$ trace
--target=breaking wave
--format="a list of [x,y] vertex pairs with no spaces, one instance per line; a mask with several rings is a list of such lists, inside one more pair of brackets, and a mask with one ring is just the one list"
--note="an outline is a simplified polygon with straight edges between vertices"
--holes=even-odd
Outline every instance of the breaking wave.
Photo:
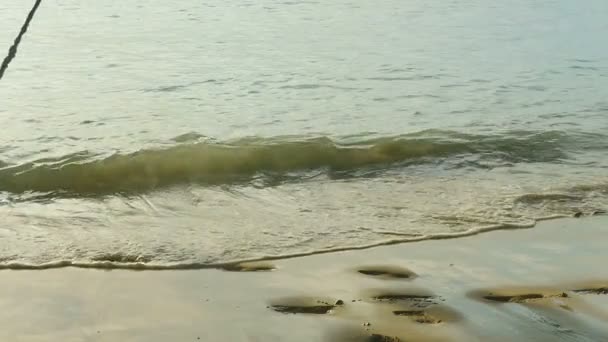
[[146,149],[130,154],[118,154],[105,158],[100,158],[84,152],[17,165],[4,166],[0,170],[0,191],[13,193],[36,192],[86,196],[122,193],[142,192],[175,185],[192,183],[206,185],[214,185],[238,182],[246,182],[261,176],[280,178],[290,176],[296,177],[303,172],[318,170],[337,176],[360,171],[366,168],[383,169],[406,163],[423,163],[461,156],[473,157],[474,162],[465,164],[483,166],[486,161],[493,166],[524,162],[553,162],[569,158],[570,151],[578,151],[584,148],[599,148],[596,142],[607,141],[604,136],[574,135],[558,131],[542,132],[511,132],[496,136],[466,134],[449,131],[430,130],[412,134],[359,141],[335,141],[325,137],[309,139],[287,138],[252,138],[222,143],[203,142],[179,144],[163,149]]

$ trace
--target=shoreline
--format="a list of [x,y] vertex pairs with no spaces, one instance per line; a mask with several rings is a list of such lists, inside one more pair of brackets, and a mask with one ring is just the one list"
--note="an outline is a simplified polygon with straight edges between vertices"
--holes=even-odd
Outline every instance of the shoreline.
[[[395,233],[390,235],[412,236],[407,238],[385,240],[370,244],[338,247],[280,255],[265,256],[215,263],[185,263],[163,264],[143,262],[90,261],[82,261],[62,260],[38,264],[32,264],[17,262],[11,262],[0,265],[0,271],[9,270],[42,270],[68,268],[111,270],[169,271],[188,270],[221,269],[229,269],[237,267],[241,264],[285,260],[311,256],[371,249],[380,247],[397,245],[436,240],[449,240],[469,237],[496,231],[501,231],[533,229],[541,222],[570,218],[582,218],[581,213],[577,213],[572,216],[558,215],[535,219],[533,223],[527,224],[500,224],[471,228],[465,231],[415,236]],[[587,215],[592,217],[604,215],[603,210]]]
[[4,323],[0,339],[10,341],[271,341],[369,342],[376,341],[491,341],[531,340],[538,341],[608,341],[608,269],[604,266],[608,256],[605,246],[608,239],[608,218],[604,216],[541,221],[535,228],[520,231],[500,230],[458,239],[421,241],[414,244],[402,244],[241,265],[228,270],[212,269],[147,272],[140,270],[104,270],[69,268],[42,270],[3,270],[0,285],[0,318]]

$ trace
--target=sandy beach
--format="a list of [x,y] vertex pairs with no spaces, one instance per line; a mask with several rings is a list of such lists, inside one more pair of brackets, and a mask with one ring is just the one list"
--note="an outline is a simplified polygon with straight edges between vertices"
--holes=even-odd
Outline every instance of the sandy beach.
[[492,232],[466,238],[427,241],[355,251],[311,256],[231,268],[226,270],[156,271],[99,270],[68,268],[37,271],[2,271],[0,313],[3,326],[0,337],[4,341],[373,341],[608,341],[608,268],[604,267],[607,260],[608,218],[599,216],[543,222],[533,229]]
[[0,342],[412,342],[504,342],[519,341],[608,342],[608,43],[608,1],[401,1],[296,1],[152,0],[146,1],[0,0],[0,64]]

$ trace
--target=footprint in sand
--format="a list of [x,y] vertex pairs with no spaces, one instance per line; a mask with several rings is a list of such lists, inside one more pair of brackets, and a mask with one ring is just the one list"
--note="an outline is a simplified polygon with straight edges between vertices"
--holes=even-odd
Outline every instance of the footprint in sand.
[[485,289],[469,292],[468,296],[474,299],[481,300],[488,302],[505,303],[514,303],[527,304],[525,303],[560,302],[569,300],[576,301],[576,295],[595,294],[608,294],[608,286],[604,285],[580,285],[582,286],[571,288],[566,290],[551,288],[509,288]]
[[357,272],[364,275],[381,279],[388,279],[386,280],[395,279],[411,279],[416,278],[417,274],[408,269],[396,266],[381,266],[366,266],[358,268]]
[[273,310],[281,313],[290,314],[328,314],[337,308],[343,306],[344,302],[341,300],[337,300],[326,298],[302,297],[290,297],[276,300],[272,302],[269,307]]
[[440,304],[424,309],[416,309],[412,310],[408,308],[397,310],[393,310],[393,314],[397,316],[403,316],[408,318],[417,323],[424,324],[429,324],[450,323],[460,321],[462,320],[462,315],[458,312],[448,307]]
[[420,289],[392,290],[367,290],[367,297],[376,302],[395,303],[407,303],[409,306],[419,308],[425,308],[435,304],[438,304],[441,298],[426,290]]
[[425,310],[396,310],[392,313],[397,316],[404,316],[410,318],[412,318],[415,322],[419,323],[430,324],[435,324],[440,323],[443,321],[435,316],[429,315]]
[[572,311],[572,299],[570,295],[562,290],[550,288],[499,288],[497,289],[484,289],[472,291],[467,294],[471,298],[488,303],[494,303],[498,304],[513,303],[525,305],[541,305],[549,307],[561,308],[565,310]]
[[526,317],[526,321],[536,317],[537,322],[548,324],[558,333],[568,332],[579,335],[588,335],[595,338],[595,334],[604,334],[605,332],[598,332],[586,325],[579,315],[583,315],[601,321],[608,321],[608,312],[598,306],[596,302],[582,299],[584,295],[599,295],[608,294],[608,285],[588,284],[587,285],[569,286],[566,290],[553,288],[507,288],[485,289],[469,292],[468,297],[490,304],[499,305],[520,304],[535,313]]
[[221,269],[225,271],[236,272],[250,272],[271,271],[276,269],[275,265],[265,262],[246,262],[242,263],[228,264],[221,267]]
[[343,329],[343,330],[334,332],[327,336],[325,341],[330,342],[394,342],[417,341],[422,341],[423,339],[418,338],[405,340],[398,337],[383,334],[375,333],[364,332],[357,329]]
[[564,292],[550,293],[533,293],[513,294],[509,295],[505,294],[497,294],[490,292],[483,296],[484,299],[495,302],[508,303],[506,302],[518,303],[531,302],[533,301],[551,298],[569,298],[568,294]]
[[391,311],[393,315],[408,318],[414,322],[424,324],[435,324],[460,321],[463,318],[461,314],[445,305],[440,303],[444,299],[428,291],[420,289],[409,289],[407,290],[374,290],[368,291],[369,298],[374,302],[379,304],[388,305],[387,310]]
[[602,286],[598,287],[593,287],[576,289],[572,290],[574,292],[578,294],[589,294],[604,295],[608,294],[608,286]]

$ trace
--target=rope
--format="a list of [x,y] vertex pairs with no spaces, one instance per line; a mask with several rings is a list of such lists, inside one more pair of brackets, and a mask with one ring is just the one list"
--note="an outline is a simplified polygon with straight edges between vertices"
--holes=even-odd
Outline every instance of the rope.
[[29,13],[20,31],[13,44],[9,49],[8,54],[3,61],[0,67],[0,81],[4,75],[4,74],[10,63],[15,57],[17,53],[17,49],[20,42],[22,38],[27,31],[28,27],[36,12],[42,0],[36,0],[35,4]]

